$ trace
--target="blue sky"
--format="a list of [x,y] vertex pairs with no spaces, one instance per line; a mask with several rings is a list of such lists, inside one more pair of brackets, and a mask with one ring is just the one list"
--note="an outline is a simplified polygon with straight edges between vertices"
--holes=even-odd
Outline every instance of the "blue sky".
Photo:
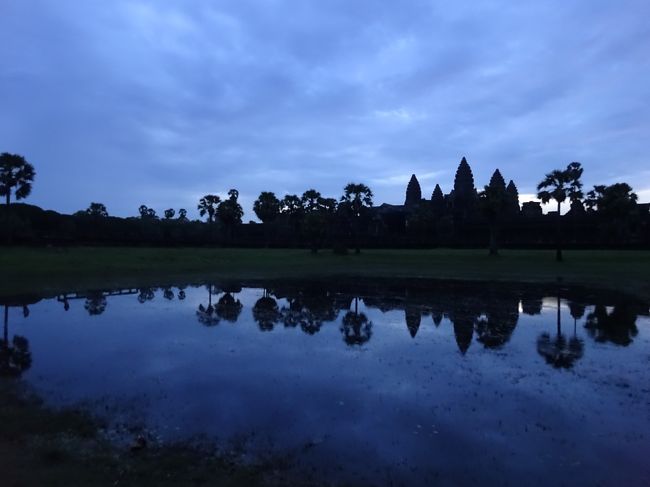
[[374,190],[376,202],[402,203],[409,176],[416,172],[427,197],[437,182],[448,193],[460,158],[466,155],[478,185],[486,184],[495,167],[517,183],[521,194],[531,194],[545,172],[579,160],[583,165],[585,186],[629,181],[643,201],[650,201],[650,21],[650,4],[647,0],[514,2],[477,0],[464,2],[337,0],[271,0],[181,1],[3,0],[0,5],[0,150],[22,154],[37,167],[37,179],[29,202],[67,213],[86,208],[91,201],[104,202],[112,215],[135,215],[141,203],[157,209],[186,207],[194,217],[197,200],[205,193],[226,194],[229,188],[239,188],[246,219],[253,218],[252,202],[262,190],[299,194],[312,186],[327,196],[339,196],[348,181],[363,181]]

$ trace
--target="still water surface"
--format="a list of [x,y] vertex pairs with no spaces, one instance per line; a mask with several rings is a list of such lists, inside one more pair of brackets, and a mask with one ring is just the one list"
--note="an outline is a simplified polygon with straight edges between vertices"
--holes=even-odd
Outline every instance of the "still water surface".
[[5,333],[14,349],[3,360],[3,373],[22,377],[51,406],[82,405],[108,420],[114,433],[137,426],[157,441],[166,442],[201,437],[220,445],[240,446],[248,459],[267,454],[289,454],[297,465],[326,480],[407,485],[508,483],[513,484],[650,485],[650,322],[647,304],[623,297],[566,288],[543,288],[518,285],[410,281],[219,283],[194,286],[93,291],[40,299],[36,296],[5,299]]

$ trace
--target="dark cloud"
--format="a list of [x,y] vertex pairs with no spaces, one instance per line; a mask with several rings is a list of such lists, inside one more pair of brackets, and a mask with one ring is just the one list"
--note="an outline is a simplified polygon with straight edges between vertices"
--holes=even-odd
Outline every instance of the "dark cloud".
[[348,1],[310,2],[288,0],[203,2],[9,0],[0,4],[0,94],[0,149],[23,154],[38,167],[38,179],[31,202],[70,213],[94,201],[104,201],[114,214],[133,215],[141,203],[160,209],[183,206],[192,210],[201,194],[239,188],[249,218],[251,203],[261,190],[300,193],[311,186],[335,197],[349,180],[365,181],[373,187],[378,202],[400,203],[411,172],[421,175],[424,193],[428,195],[437,181],[449,191],[457,163],[464,154],[471,161],[478,184],[484,184],[495,167],[517,182],[522,193],[531,193],[543,173],[577,159],[585,165],[585,183],[612,182],[625,175],[647,201],[650,196],[650,175],[645,168],[650,119],[649,6],[645,1],[496,2],[487,0],[455,5],[415,0],[403,2]]

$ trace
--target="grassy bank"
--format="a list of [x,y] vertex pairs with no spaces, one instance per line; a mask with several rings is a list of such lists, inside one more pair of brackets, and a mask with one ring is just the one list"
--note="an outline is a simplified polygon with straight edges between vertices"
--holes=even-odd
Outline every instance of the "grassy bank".
[[183,281],[194,282],[231,278],[246,279],[264,279],[342,276],[422,278],[511,281],[546,283],[561,279],[565,283],[626,292],[650,300],[650,251],[566,251],[564,263],[554,262],[554,251],[538,250],[504,250],[501,257],[491,259],[484,250],[435,249],[431,250],[365,250],[359,255],[335,255],[326,250],[314,255],[303,249],[216,249],[194,248],[1,248],[0,253],[0,295],[27,293],[54,293],[64,291],[117,286],[155,286]]
[[284,461],[273,460],[253,465],[242,465],[234,454],[222,453],[187,445],[157,446],[148,445],[137,449],[116,447],[101,436],[101,423],[82,412],[74,410],[54,410],[44,407],[38,399],[22,390],[19,382],[2,379],[0,385],[0,466],[2,473],[2,484],[8,487],[75,486],[158,486],[213,485],[226,486],[285,485],[288,479],[284,477]]

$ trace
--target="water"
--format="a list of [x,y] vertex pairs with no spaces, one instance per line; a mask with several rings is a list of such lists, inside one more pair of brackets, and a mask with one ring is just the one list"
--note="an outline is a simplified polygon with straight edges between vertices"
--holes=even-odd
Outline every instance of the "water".
[[259,283],[215,283],[198,286],[94,291],[40,299],[36,296],[6,299],[7,335],[13,347],[10,359],[4,356],[3,373],[19,376],[52,406],[82,405],[108,420],[111,431],[128,435],[140,428],[163,443],[201,437],[222,446],[242,448],[249,460],[268,453],[290,455],[297,469],[307,469],[326,480],[366,483],[408,485],[495,483],[641,485],[650,483],[650,323],[648,305],[622,296],[558,287],[423,281],[291,281]]

